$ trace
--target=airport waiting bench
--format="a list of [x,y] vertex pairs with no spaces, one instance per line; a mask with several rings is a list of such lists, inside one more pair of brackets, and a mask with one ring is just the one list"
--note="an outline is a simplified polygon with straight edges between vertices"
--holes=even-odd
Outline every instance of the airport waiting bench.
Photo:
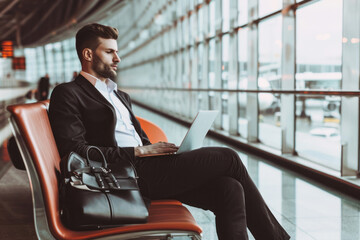
[[[26,168],[31,188],[34,214],[34,223],[37,236],[40,239],[67,239],[65,240],[92,239],[174,239],[178,238],[185,239],[201,239],[201,229],[197,224],[190,212],[179,202],[175,200],[168,200],[154,201],[150,204],[148,222],[144,224],[136,224],[98,230],[84,231],[74,231],[67,228],[62,224],[59,208],[58,175],[59,170],[60,158],[49,122],[47,111],[49,104],[48,100],[41,102],[8,106],[7,108],[11,115],[10,120],[16,140],[25,163]],[[137,117],[142,127],[149,137],[150,142],[167,141],[166,135],[159,127],[143,118]]]

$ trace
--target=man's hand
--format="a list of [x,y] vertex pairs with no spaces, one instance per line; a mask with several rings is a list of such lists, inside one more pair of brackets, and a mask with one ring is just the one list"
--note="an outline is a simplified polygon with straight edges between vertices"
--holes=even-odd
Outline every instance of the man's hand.
[[159,142],[151,145],[141,146],[139,146],[134,148],[135,150],[135,156],[138,157],[150,155],[154,154],[169,153],[169,154],[173,153],[177,151],[179,147],[172,143],[163,142]]

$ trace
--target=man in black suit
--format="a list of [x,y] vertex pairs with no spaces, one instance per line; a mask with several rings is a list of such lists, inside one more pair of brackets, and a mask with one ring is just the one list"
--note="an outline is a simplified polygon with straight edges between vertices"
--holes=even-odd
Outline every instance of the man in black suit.
[[[139,176],[139,184],[142,194],[151,199],[161,199],[172,198],[193,206],[211,210],[216,216],[216,226],[219,239],[248,239],[247,232],[247,226],[256,239],[289,239],[288,235],[271,213],[248,174],[237,153],[230,149],[214,147],[203,148],[180,154],[146,157],[141,156],[159,153],[173,153],[179,148],[171,143],[150,143],[131,109],[131,101],[129,95],[117,89],[117,85],[112,81],[116,78],[117,64],[121,61],[117,53],[117,37],[118,33],[116,29],[98,24],[90,24],[79,30],[76,36],[76,49],[82,65],[82,70],[75,81],[58,85],[52,93],[49,112],[50,121],[61,158],[74,151],[85,157],[86,148],[90,145],[98,146],[110,162],[130,161],[135,167]],[[89,157],[94,159],[98,156],[93,155]]]

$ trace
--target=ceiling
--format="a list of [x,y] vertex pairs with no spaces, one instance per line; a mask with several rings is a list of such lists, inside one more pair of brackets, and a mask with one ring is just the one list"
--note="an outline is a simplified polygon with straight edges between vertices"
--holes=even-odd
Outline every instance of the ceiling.
[[0,0],[0,41],[8,40],[13,41],[15,47],[31,47],[57,41],[74,36],[74,32],[87,23],[97,22],[109,16],[116,11],[124,7],[127,1],[125,0]]

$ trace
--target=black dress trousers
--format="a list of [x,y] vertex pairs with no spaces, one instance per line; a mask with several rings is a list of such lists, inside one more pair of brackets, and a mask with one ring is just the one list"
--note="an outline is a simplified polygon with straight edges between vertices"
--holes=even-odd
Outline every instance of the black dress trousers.
[[212,147],[207,147],[180,154],[137,158],[135,160],[135,165],[139,178],[139,184],[143,195],[153,200],[162,199],[176,199],[188,205],[212,211],[216,217],[216,227],[218,236],[220,240],[233,240],[248,239],[247,232],[247,227],[256,239],[262,239],[266,240],[277,239],[289,239],[290,237],[277,221],[267,206],[254,183],[251,179],[245,167],[236,152],[228,148]]

